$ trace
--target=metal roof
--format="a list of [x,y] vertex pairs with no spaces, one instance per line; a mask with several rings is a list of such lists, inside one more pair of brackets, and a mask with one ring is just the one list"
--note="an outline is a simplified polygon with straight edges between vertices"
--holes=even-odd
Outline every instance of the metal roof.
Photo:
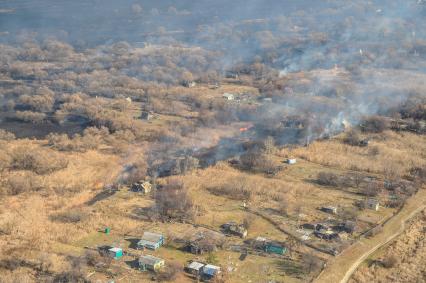
[[114,252],[118,252],[123,250],[121,248],[113,247],[114,248],[110,248],[109,251]]
[[198,270],[199,270],[205,266],[206,265],[195,261],[193,262],[191,262],[188,266],[189,269]]
[[152,266],[160,262],[163,262],[164,260],[153,256],[151,255],[144,255],[146,256],[141,256],[139,259],[139,264],[150,265]]
[[220,272],[220,267],[209,264],[207,265],[205,265],[203,269],[203,273],[211,276],[214,276],[215,274]]
[[150,242],[154,242],[156,243],[162,240],[163,239],[163,235],[155,233],[149,232],[144,232],[144,233],[141,240]]

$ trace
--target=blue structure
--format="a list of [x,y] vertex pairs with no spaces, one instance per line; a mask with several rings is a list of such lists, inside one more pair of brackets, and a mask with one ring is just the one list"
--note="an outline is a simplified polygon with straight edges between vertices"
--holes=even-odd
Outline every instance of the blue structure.
[[113,247],[115,248],[111,248],[108,250],[108,254],[115,259],[118,259],[122,257],[123,255],[123,250],[121,248],[117,248]]

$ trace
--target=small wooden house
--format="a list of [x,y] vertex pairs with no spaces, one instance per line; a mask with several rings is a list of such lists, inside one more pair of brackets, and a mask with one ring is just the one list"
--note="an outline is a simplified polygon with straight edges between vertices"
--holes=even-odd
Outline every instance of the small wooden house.
[[142,111],[141,115],[141,119],[144,120],[148,121],[154,118],[154,114],[152,112],[146,111]]
[[192,261],[185,269],[187,272],[196,276],[198,276],[202,274],[203,268],[206,265],[200,262]]
[[156,272],[157,271],[164,267],[165,263],[166,262],[162,259],[155,257],[151,255],[143,255],[145,256],[141,256],[138,261],[139,269],[139,270],[143,271],[147,271],[147,270]]
[[182,84],[184,87],[191,88],[195,87],[197,85],[195,81],[191,81],[185,80],[187,81],[183,81]]
[[376,199],[368,199],[366,202],[366,207],[369,209],[376,211],[378,211],[380,206],[379,201]]
[[152,187],[151,183],[147,181],[142,181],[144,182],[137,182],[133,184],[132,185],[131,190],[134,192],[139,192],[143,194],[147,194],[151,192],[152,188]]
[[338,210],[337,207],[331,206],[324,206],[326,207],[321,207],[320,210],[327,213],[333,214],[337,214]]
[[248,232],[244,225],[235,223],[236,222],[229,222],[227,223],[222,225],[221,227],[224,233],[236,235],[242,238],[248,237],[247,236]]
[[224,93],[223,95],[223,99],[224,98],[228,100],[235,100],[235,98],[234,94],[228,93]]
[[148,249],[155,250],[161,247],[164,243],[164,236],[160,234],[149,232],[144,232],[143,236],[139,242],[137,244],[138,249],[142,249],[146,248]]

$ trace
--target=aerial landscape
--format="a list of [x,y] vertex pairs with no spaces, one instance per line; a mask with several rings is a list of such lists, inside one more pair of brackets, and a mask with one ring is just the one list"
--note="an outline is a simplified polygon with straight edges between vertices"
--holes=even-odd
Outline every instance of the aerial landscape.
[[243,283],[316,282],[321,283],[426,282],[426,1],[422,0],[197,0],[73,0],[1,0],[0,5],[0,283],[50,282],[55,283],[188,282]]

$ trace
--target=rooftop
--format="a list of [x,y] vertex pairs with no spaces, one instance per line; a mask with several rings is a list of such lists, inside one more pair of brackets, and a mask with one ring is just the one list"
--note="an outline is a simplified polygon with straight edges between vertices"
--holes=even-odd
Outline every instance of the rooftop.
[[139,264],[154,265],[158,263],[165,260],[158,258],[151,255],[144,255],[146,256],[141,256],[139,259]]
[[188,265],[188,268],[196,270],[200,270],[201,268],[205,266],[206,265],[201,263],[194,261],[192,262]]
[[149,232],[144,232],[144,233],[141,240],[152,242],[157,242],[162,240],[163,236],[161,234]]
[[110,248],[109,251],[114,252],[118,252],[123,250],[121,248],[113,247],[114,248]]
[[220,272],[220,267],[209,264],[207,265],[205,265],[203,269],[203,273],[208,275],[213,276],[217,273]]

